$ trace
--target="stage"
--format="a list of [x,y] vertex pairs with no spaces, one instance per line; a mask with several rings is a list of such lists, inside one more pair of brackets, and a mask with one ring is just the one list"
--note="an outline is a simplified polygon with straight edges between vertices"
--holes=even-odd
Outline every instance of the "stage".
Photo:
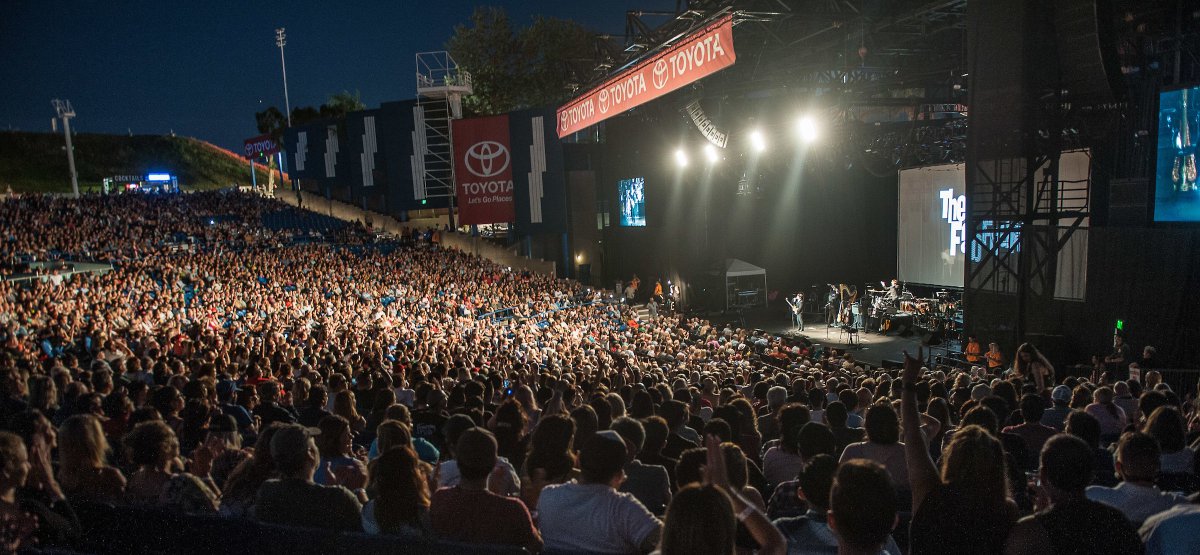
[[[858,331],[853,345],[849,344],[847,332],[838,327],[830,327],[824,321],[824,315],[817,313],[805,313],[805,331],[799,331],[792,327],[790,309],[782,301],[778,307],[744,309],[740,314],[734,309],[723,314],[708,316],[713,322],[728,322],[750,329],[759,329],[775,335],[795,338],[804,337],[817,346],[849,351],[855,359],[876,366],[900,363],[906,350],[915,357],[922,344],[923,333],[916,331],[899,334],[886,335],[863,329]],[[961,349],[958,340],[950,340],[934,347],[933,356],[955,356]],[[927,346],[926,358],[930,357]]]

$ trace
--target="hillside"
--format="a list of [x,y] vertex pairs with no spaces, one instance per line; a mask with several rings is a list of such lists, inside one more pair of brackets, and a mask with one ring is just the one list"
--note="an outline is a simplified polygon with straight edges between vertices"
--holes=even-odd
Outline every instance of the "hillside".
[[[98,190],[103,178],[115,175],[145,174],[151,171],[169,172],[177,176],[182,189],[204,189],[251,184],[248,162],[232,152],[194,138],[146,135],[131,136],[81,133],[73,136],[76,163],[81,191]],[[69,192],[71,188],[63,134],[19,132],[0,132],[0,193],[9,185],[17,192]],[[257,176],[259,184],[266,184],[267,172],[260,168]]]

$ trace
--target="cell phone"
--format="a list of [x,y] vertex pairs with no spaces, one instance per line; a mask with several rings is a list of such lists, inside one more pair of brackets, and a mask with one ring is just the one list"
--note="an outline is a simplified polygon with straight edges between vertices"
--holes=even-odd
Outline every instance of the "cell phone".
[[511,385],[511,384],[510,380],[504,380],[503,382],[503,386],[506,390],[510,389]]

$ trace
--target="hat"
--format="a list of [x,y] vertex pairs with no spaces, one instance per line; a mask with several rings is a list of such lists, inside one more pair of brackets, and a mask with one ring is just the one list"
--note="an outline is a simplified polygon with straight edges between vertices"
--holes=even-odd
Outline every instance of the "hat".
[[216,390],[219,397],[224,397],[229,396],[240,391],[241,389],[237,384],[237,383],[231,380],[222,380],[217,383]]
[[287,424],[279,428],[271,438],[270,449],[272,458],[276,461],[295,461],[304,456],[308,453],[309,439],[321,434],[320,430],[316,428],[305,427],[298,424]]
[[1071,397],[1071,388],[1065,385],[1057,385],[1052,391],[1051,397],[1054,401],[1069,402]]

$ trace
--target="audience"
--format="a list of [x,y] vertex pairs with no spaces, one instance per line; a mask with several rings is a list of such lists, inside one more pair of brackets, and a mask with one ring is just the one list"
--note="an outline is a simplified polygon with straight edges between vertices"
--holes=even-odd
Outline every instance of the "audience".
[[429,511],[432,528],[438,537],[467,543],[520,546],[534,552],[540,551],[543,544],[542,536],[534,525],[530,513],[521,501],[493,493],[488,488],[489,476],[498,469],[497,443],[493,435],[485,429],[476,427],[460,432],[454,449],[460,478],[455,486],[439,488],[432,496]]
[[1091,448],[1079,438],[1060,433],[1047,441],[1040,455],[1038,478],[1040,483],[1035,514],[1022,518],[1012,529],[1005,550],[1009,555],[1087,553],[1099,555],[1108,554],[1135,554],[1143,552],[1143,546],[1134,527],[1121,512],[1107,505],[1089,500],[1084,493],[1092,478],[1094,457]]
[[1087,487],[1086,494],[1088,499],[1106,504],[1121,511],[1130,522],[1137,526],[1150,516],[1187,501],[1184,496],[1159,490],[1154,483],[1160,472],[1160,446],[1153,436],[1138,432],[1127,432],[1121,438],[1116,449],[1115,470],[1121,481],[1116,487],[1108,487],[1095,485]]
[[[667,310],[642,323],[632,308],[572,281],[511,269],[431,241],[431,233],[391,238],[358,225],[264,228],[263,217],[283,212],[301,220],[318,218],[270,199],[230,192],[178,195],[65,198],[25,197],[0,202],[0,277],[29,276],[0,282],[0,421],[10,433],[0,434],[0,514],[6,545],[94,550],[76,516],[134,509],[166,515],[186,528],[192,513],[215,513],[256,526],[286,526],[302,539],[305,527],[394,538],[397,551],[428,540],[456,542],[562,552],[773,553],[1140,552],[1195,552],[1196,506],[1174,491],[1196,492],[1196,392],[1175,393],[1156,371],[1114,384],[1101,377],[1055,377],[1052,365],[1031,345],[1023,345],[1012,368],[923,367],[911,358],[902,371],[866,367],[844,353]],[[35,270],[32,261],[95,260],[113,267],[103,274]],[[141,521],[121,522],[135,542]],[[771,494],[771,523],[764,514],[763,493]]]
[[270,454],[280,478],[265,481],[259,488],[254,510],[255,517],[263,522],[339,530],[362,531],[362,508],[359,497],[344,486],[337,485],[329,486],[319,485],[314,482],[314,475],[318,469],[320,454],[313,440],[321,431],[287,423],[275,431],[270,442]]
[[[624,471],[627,447],[620,435],[611,431],[601,431],[591,437],[580,452],[579,460],[580,478],[576,481],[546,486],[541,493],[537,506],[539,529],[548,549],[598,553],[611,553],[650,552],[658,545],[663,524],[632,495],[616,491],[625,478]],[[594,515],[607,515],[600,520]]]

